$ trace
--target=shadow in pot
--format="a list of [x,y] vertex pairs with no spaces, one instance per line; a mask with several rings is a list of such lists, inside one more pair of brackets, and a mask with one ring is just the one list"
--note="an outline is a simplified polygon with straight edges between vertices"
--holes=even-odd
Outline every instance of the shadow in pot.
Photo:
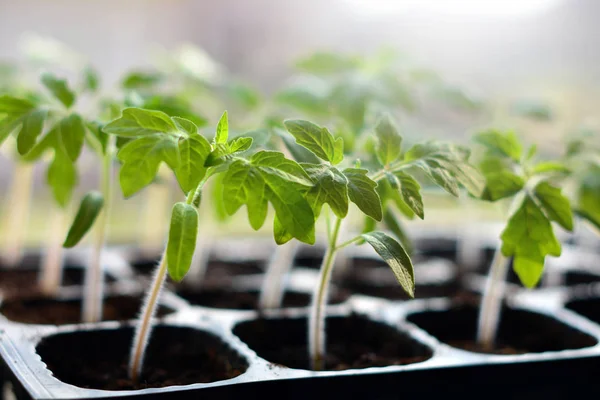
[[[237,290],[228,288],[214,287],[198,288],[187,286],[181,286],[175,289],[175,293],[193,305],[221,309],[250,310],[256,310],[258,307],[260,292],[256,290]],[[282,308],[305,307],[309,306],[312,298],[310,293],[289,290],[284,293],[282,304]],[[338,304],[346,300],[348,296],[341,294],[337,295],[332,293],[329,304]]]
[[[340,370],[410,364],[424,361],[432,357],[433,353],[431,349],[390,326],[359,315],[352,315],[348,317],[328,317],[326,325],[327,335],[327,353],[324,366],[328,370]],[[234,333],[261,357],[272,363],[298,369],[309,369],[309,362],[307,346],[307,318],[270,318],[252,320],[240,323],[234,327]]]
[[[81,310],[82,304],[81,299],[57,299],[38,297],[36,298],[9,298],[2,301],[0,305],[0,313],[10,321],[29,324],[60,325],[81,323]],[[142,304],[142,298],[138,296],[109,296],[104,299],[103,310],[103,321],[123,321],[137,318]],[[163,317],[175,311],[167,306],[161,305],[157,311],[157,317]]]
[[[218,280],[240,275],[260,274],[264,272],[264,269],[259,261],[254,261],[234,262],[210,260],[206,268],[206,273],[203,279],[212,280]],[[156,268],[160,260],[158,259],[139,259],[131,262],[131,266],[139,273],[146,275],[152,274]]]
[[594,273],[583,271],[571,270],[573,271],[568,271],[564,273],[564,284],[567,286],[571,286],[583,284],[595,283],[600,282],[600,275]]
[[593,337],[567,325],[551,317],[534,312],[504,307],[502,311],[500,324],[495,348],[491,350],[485,349],[476,343],[477,322],[479,307],[471,304],[457,304],[447,310],[427,311],[413,314],[408,316],[408,320],[438,339],[438,340],[451,346],[474,352],[496,354],[514,354],[537,353],[585,348],[597,345],[597,340]]
[[588,298],[575,299],[570,301],[565,304],[565,307],[597,323],[600,323],[600,298],[596,297],[592,297]]
[[133,385],[128,376],[128,359],[133,333],[133,328],[125,328],[79,331],[58,334],[44,338],[38,345],[36,349],[42,360],[55,377],[63,382],[83,388],[110,390],[121,390],[140,389],[214,382],[233,378],[245,372],[248,367],[248,361],[216,336],[207,332],[192,328],[162,325],[155,328],[146,353],[144,368],[139,384]]

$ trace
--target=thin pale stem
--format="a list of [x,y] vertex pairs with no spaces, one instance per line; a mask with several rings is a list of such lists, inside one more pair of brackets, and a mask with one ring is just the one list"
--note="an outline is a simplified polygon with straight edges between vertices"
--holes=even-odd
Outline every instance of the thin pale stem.
[[273,309],[281,307],[284,293],[284,284],[285,278],[289,273],[292,267],[298,248],[298,243],[293,241],[277,247],[269,261],[266,271],[261,290],[259,301],[259,310]]
[[1,255],[7,266],[15,266],[22,260],[24,243],[27,230],[33,178],[33,164],[20,162],[16,162],[14,168],[13,177],[8,196],[9,198],[5,210],[5,222],[4,237],[1,242],[2,246]]
[[64,252],[62,245],[62,241],[64,233],[67,212],[65,210],[56,208],[52,213],[52,217],[49,231],[47,236],[49,239],[41,264],[40,285],[41,292],[48,296],[53,296],[57,294],[62,279]]
[[329,238],[328,246],[320,269],[319,282],[313,294],[309,322],[309,357],[311,361],[313,370],[318,371],[324,369],[324,357],[326,349],[325,314],[331,275],[337,251],[337,241],[342,221],[340,218],[336,218],[332,232]]
[[160,262],[155,272],[150,289],[147,293],[139,321],[136,327],[134,339],[130,354],[129,375],[133,382],[137,383],[141,374],[145,353],[152,326],[152,320],[154,316],[166,276],[168,264],[167,263],[166,248]]
[[104,282],[104,277],[102,265],[102,253],[106,239],[106,234],[111,208],[113,187],[112,170],[113,161],[112,157],[115,144],[115,136],[109,135],[109,141],[103,158],[102,175],[102,182],[101,186],[104,199],[104,206],[94,226],[94,235],[92,251],[89,263],[86,272],[84,285],[85,289],[83,303],[82,318],[84,322],[99,322],[102,318]]
[[495,252],[485,289],[483,295],[479,316],[478,325],[477,342],[485,349],[493,349],[494,347],[498,326],[500,319],[502,301],[504,296],[505,280],[509,263],[509,259],[504,256],[498,246]]

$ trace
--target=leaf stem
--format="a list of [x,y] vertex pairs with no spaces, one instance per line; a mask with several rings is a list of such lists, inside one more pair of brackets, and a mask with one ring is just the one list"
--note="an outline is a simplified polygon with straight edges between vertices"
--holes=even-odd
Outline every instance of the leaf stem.
[[324,369],[324,357],[326,349],[325,316],[325,310],[328,296],[328,292],[332,270],[334,264],[337,251],[337,242],[342,219],[336,217],[333,230],[329,236],[329,243],[320,269],[319,282],[313,294],[309,322],[309,357],[311,361],[313,370],[318,371]]
[[504,293],[505,281],[509,263],[509,259],[504,256],[501,251],[500,245],[495,251],[485,289],[483,295],[478,321],[477,342],[485,349],[490,350],[494,348],[495,340],[500,319],[502,301]]
[[104,200],[104,206],[95,225],[95,234],[91,258],[85,275],[83,307],[82,312],[82,318],[84,322],[97,322],[102,319],[104,280],[102,261],[102,252],[105,244],[106,234],[112,202],[113,184],[113,156],[117,138],[113,135],[109,135],[105,152],[102,162],[102,179],[101,190]]
[[285,278],[293,266],[293,262],[299,246],[296,241],[292,241],[277,247],[269,261],[263,281],[259,301],[259,310],[273,309],[281,307],[284,291],[283,283]]
[[39,278],[40,288],[43,294],[47,296],[55,296],[58,292],[62,278],[62,271],[64,255],[64,251],[62,245],[66,219],[66,211],[56,206],[51,212],[51,219],[50,228],[48,234],[48,242],[43,256],[41,262],[41,273]]
[[351,244],[352,244],[361,240],[362,238],[361,236],[357,236],[336,246],[336,251],[338,251],[346,247]]

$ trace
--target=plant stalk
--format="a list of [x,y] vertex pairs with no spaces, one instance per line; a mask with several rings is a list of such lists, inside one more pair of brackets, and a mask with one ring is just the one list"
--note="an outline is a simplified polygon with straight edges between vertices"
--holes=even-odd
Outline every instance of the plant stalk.
[[313,370],[319,371],[324,369],[324,357],[326,349],[326,333],[325,328],[326,318],[325,314],[331,275],[338,249],[337,244],[342,219],[336,218],[329,240],[328,246],[320,270],[319,283],[313,294],[309,320],[309,357],[311,361]]
[[56,208],[52,213],[52,217],[48,236],[49,240],[41,262],[41,271],[39,279],[40,287],[43,294],[47,296],[55,296],[58,292],[62,279],[64,255],[64,251],[62,245],[67,214],[65,210]]
[[269,261],[261,290],[259,301],[259,310],[273,309],[281,307],[284,294],[284,281],[293,266],[294,260],[299,246],[296,241],[292,241],[277,247]]
[[8,199],[5,210],[5,224],[4,237],[2,241],[1,255],[7,266],[14,267],[22,260],[23,255],[23,251],[29,216],[29,209],[30,207],[34,165],[30,163],[26,163],[17,161],[14,166],[13,177],[9,190]]
[[137,383],[142,370],[143,362],[151,329],[151,321],[154,316],[166,276],[168,266],[167,261],[166,247],[153,277],[152,284],[149,291],[147,292],[139,322],[136,327],[134,339],[130,354],[129,375],[133,382]]
[[113,150],[115,146],[115,136],[109,135],[106,151],[103,157],[101,190],[104,200],[104,205],[94,227],[94,236],[91,256],[86,270],[84,286],[84,293],[82,315],[83,322],[97,322],[102,319],[104,282],[104,278],[102,260],[102,254],[106,239],[106,233],[109,219],[112,200],[113,186]]
[[487,350],[492,350],[494,347],[500,318],[502,301],[504,296],[505,282],[509,263],[509,259],[503,255],[500,246],[496,250],[491,264],[489,276],[487,280],[481,304],[478,322],[477,343]]

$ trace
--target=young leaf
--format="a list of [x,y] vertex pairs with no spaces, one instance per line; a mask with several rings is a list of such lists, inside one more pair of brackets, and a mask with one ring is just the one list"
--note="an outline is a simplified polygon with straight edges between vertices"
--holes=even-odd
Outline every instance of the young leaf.
[[522,147],[516,135],[512,132],[503,133],[498,131],[490,130],[490,131],[479,133],[474,138],[475,141],[487,147],[492,153],[502,155],[510,158],[516,162],[519,162],[522,154]]
[[215,144],[223,144],[227,143],[228,139],[229,131],[228,118],[228,114],[226,110],[222,115],[217,126],[215,138]]
[[400,193],[404,202],[419,218],[424,219],[424,208],[422,198],[420,192],[420,185],[412,176],[400,171],[394,174],[400,183]]
[[381,200],[376,190],[377,183],[369,178],[367,175],[368,170],[355,168],[346,168],[343,172],[348,181],[348,195],[351,201],[356,204],[359,209],[368,216],[377,221],[382,221],[382,211]]
[[78,244],[93,225],[96,219],[100,213],[104,204],[104,199],[101,193],[95,191],[91,191],[85,195],[81,202],[77,213],[62,247],[71,248]]
[[53,96],[61,102],[67,109],[71,107],[75,100],[75,95],[69,88],[67,84],[66,80],[56,78],[56,77],[48,73],[44,73],[41,78],[41,80],[45,87],[51,92]]
[[480,198],[484,200],[493,201],[512,196],[519,192],[525,185],[524,179],[507,170],[498,170],[498,171],[485,174],[486,186]]
[[24,115],[28,113],[33,110],[36,106],[35,104],[28,100],[15,97],[8,95],[2,95],[0,98],[0,114],[6,114],[19,117]]
[[175,137],[163,135],[159,136],[146,136],[133,140],[122,147],[116,156],[123,162],[120,172],[120,184],[125,197],[131,196],[152,182],[157,174],[160,163],[164,161],[175,171],[180,165],[180,159],[178,142]]
[[171,278],[177,282],[181,281],[187,273],[191,265],[193,255],[195,250],[198,227],[198,212],[194,206],[181,202],[174,204],[172,212],[168,243],[167,244],[167,255],[168,271]]
[[206,174],[206,168],[204,165],[207,157],[211,150],[209,142],[201,135],[197,133],[188,137],[179,139],[178,144],[180,159],[180,165],[174,170],[178,182],[185,193],[195,189]]
[[104,127],[104,132],[124,137],[132,137],[152,135],[159,133],[176,134],[178,131],[177,127],[173,121],[168,115],[161,111],[149,110],[138,108],[125,108],[120,118],[112,121]]
[[231,154],[238,153],[248,150],[252,145],[253,141],[253,139],[249,137],[241,137],[234,139],[228,144],[229,148],[229,151]]
[[565,229],[571,231],[573,230],[573,219],[572,212],[569,200],[562,194],[560,189],[545,181],[543,181],[536,185],[534,192],[535,195],[549,219],[556,222]]
[[568,168],[563,164],[558,162],[550,161],[541,162],[536,164],[532,169],[532,173],[536,174],[551,173],[549,172],[563,173],[565,174],[570,172],[569,168]]
[[381,165],[385,166],[397,160],[401,154],[401,150],[402,138],[393,124],[388,115],[378,122],[375,128],[375,133],[377,137],[377,142],[376,151],[377,157]]
[[514,256],[514,269],[523,284],[527,287],[534,287],[539,280],[543,271],[545,255],[559,256],[561,252],[561,246],[555,236],[549,220],[535,202],[529,195],[525,195],[523,200],[519,207],[510,218],[506,227],[501,235],[502,243],[502,252],[506,257]]
[[23,124],[17,138],[17,149],[20,155],[26,155],[34,146],[38,137],[42,132],[45,119],[47,115],[47,111],[43,109],[39,109],[31,112],[24,117]]
[[340,138],[334,139],[333,135],[325,128],[304,120],[285,120],[284,124],[286,128],[294,137],[297,143],[311,151],[318,157],[335,165],[339,163],[343,160],[343,139]]
[[406,293],[412,298],[414,297],[415,283],[413,266],[410,258],[400,243],[382,232],[369,232],[361,235],[373,248],[391,268],[398,282]]
[[100,84],[100,79],[98,74],[96,70],[88,66],[84,70],[83,75],[84,73],[84,89],[92,93],[97,92]]
[[313,186],[306,194],[306,198],[314,211],[315,217],[319,217],[323,204],[327,203],[338,218],[345,218],[348,212],[348,179],[337,168],[328,166],[323,164],[301,164],[313,182]]
[[78,158],[82,150],[84,142],[86,129],[82,118],[77,114],[71,114],[61,120],[58,126],[58,134],[59,142],[62,148],[72,161],[76,161]]
[[293,138],[288,135],[287,132],[277,128],[274,128],[274,132],[281,138],[286,148],[294,159],[298,162],[310,163],[315,164],[320,162],[320,159],[312,152],[308,150],[304,147],[300,146],[295,142]]
[[71,197],[74,188],[77,182],[76,168],[70,158],[63,152],[57,148],[55,151],[54,158],[49,167],[47,173],[47,179],[56,200],[61,207],[66,207]]

